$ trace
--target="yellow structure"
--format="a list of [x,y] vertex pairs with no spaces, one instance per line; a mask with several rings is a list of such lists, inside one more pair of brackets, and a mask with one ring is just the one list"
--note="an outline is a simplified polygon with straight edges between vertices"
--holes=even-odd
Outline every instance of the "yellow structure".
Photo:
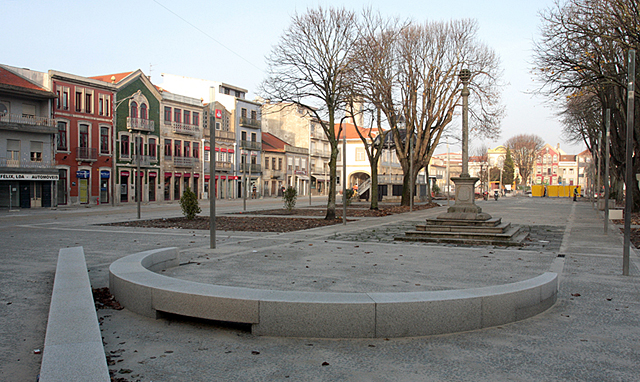
[[533,185],[531,189],[533,197],[540,197],[544,196],[545,188],[546,188],[548,198],[549,197],[573,197],[574,188],[578,188],[578,194],[581,194],[581,186],[574,186],[566,185],[568,186],[554,185],[549,186],[539,185]]

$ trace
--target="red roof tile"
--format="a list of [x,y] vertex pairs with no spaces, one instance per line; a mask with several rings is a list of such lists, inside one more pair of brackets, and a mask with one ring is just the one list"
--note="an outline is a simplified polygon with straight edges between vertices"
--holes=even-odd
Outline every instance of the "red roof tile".
[[[350,123],[343,123],[342,126],[346,131],[346,135],[347,139],[361,139],[356,130],[356,126]],[[367,129],[369,128],[358,127],[358,129],[366,139],[369,137],[369,133],[371,130],[371,135],[374,137],[378,135],[378,128]],[[335,130],[336,136],[340,128],[340,124],[335,124]],[[345,134],[341,132],[341,136],[338,138],[342,138]]]
[[47,91],[47,90],[29,81],[23,77],[16,74],[4,68],[0,67],[0,84],[12,86],[19,87],[27,89],[43,91]]
[[123,72],[125,73],[110,74],[106,75],[89,77],[90,78],[109,83],[113,83],[112,78],[113,76],[115,79],[115,83],[117,83],[129,75],[134,72]]
[[262,135],[262,145],[264,151],[276,152],[280,152],[285,153],[285,147],[287,143],[269,133],[263,132]]

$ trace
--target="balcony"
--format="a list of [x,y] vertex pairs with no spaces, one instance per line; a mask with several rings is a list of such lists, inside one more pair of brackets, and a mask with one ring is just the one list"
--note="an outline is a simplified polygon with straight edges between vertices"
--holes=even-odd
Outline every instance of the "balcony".
[[54,169],[57,163],[55,160],[43,161],[34,161],[26,160],[11,159],[0,157],[0,167],[20,168],[29,169]]
[[52,118],[31,116],[25,116],[17,114],[2,114],[0,117],[0,129],[9,130],[37,133],[53,134],[57,133],[56,121]]
[[78,161],[92,162],[97,160],[97,149],[95,148],[83,147],[77,147],[76,150],[76,154],[75,159]]
[[[216,171],[229,171],[233,170],[233,163],[229,162],[224,162],[216,161],[215,166],[216,164]],[[204,172],[207,174],[211,173],[210,172],[210,162],[205,162],[204,165]]]
[[235,133],[230,131],[219,130],[215,130],[215,138],[218,139],[223,139],[235,141]]
[[326,150],[314,148],[315,149],[311,150],[311,156],[330,157],[331,152],[329,151],[331,150]]
[[283,175],[284,177],[284,172],[280,170],[271,170],[265,169],[263,174],[265,179],[282,179]]
[[[143,166],[150,166],[157,163],[159,158],[146,155],[141,155],[140,157],[139,155],[140,165]],[[132,158],[132,164],[137,164],[138,162],[138,155],[133,155]]]
[[261,142],[257,142],[251,141],[241,140],[240,143],[240,147],[244,149],[249,150],[257,151],[261,150],[262,145]]
[[249,118],[250,117],[241,117],[240,120],[240,125],[242,126],[254,128],[258,129],[261,128],[261,120]]
[[306,155],[308,155],[308,149],[297,147],[290,146],[286,145],[285,148],[285,152],[301,154]]
[[195,136],[200,134],[200,128],[196,125],[187,124],[185,123],[173,122],[172,124],[173,132],[175,133],[188,135]]
[[197,162],[197,158],[185,157],[175,157],[174,156],[173,161],[175,167],[188,167],[190,168],[194,166]]
[[241,163],[240,166],[240,171],[244,173],[250,173],[248,172],[255,173],[260,173],[261,171],[261,165],[259,164],[255,164]]
[[144,132],[154,132],[155,130],[154,125],[154,121],[152,120],[137,118],[127,117],[127,128],[128,130]]
[[323,129],[321,128],[316,128],[318,129],[314,129],[311,133],[311,138],[317,139],[320,140],[327,140],[326,135]]

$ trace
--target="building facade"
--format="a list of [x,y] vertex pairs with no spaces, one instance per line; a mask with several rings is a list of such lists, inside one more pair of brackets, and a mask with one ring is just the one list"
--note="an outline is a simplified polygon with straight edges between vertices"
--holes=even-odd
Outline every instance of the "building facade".
[[204,149],[202,122],[203,112],[202,100],[163,91],[161,91],[162,98],[161,105],[162,114],[160,128],[160,139],[162,146],[160,153],[160,158],[162,178],[162,199],[166,201],[179,200],[187,188],[191,189],[199,199],[204,191],[203,153]]
[[160,138],[159,134],[161,94],[144,73],[139,69],[133,72],[91,77],[101,81],[114,84],[116,88],[116,97],[114,101],[114,118],[115,148],[114,153],[116,157],[113,173],[115,177],[113,181],[115,189],[115,204],[135,203],[139,197],[141,202],[147,203],[160,201],[164,185],[161,171],[159,150]]
[[10,208],[52,207],[55,203],[55,185],[58,178],[58,172],[55,166],[55,157],[54,146],[56,130],[56,123],[52,117],[53,105],[56,96],[43,85],[44,77],[41,73],[24,73],[31,71],[0,65],[0,207]]
[[57,205],[84,204],[110,204],[113,200],[113,166],[115,146],[113,124],[113,101],[115,97],[115,86],[106,82],[51,70],[47,73],[51,81],[51,89],[57,94],[53,111],[57,126],[57,131],[55,143],[57,168],[59,176],[57,187]]
[[235,126],[232,122],[232,118],[233,114],[229,111],[219,102],[205,104],[204,111],[203,125],[204,131],[204,145],[205,149],[204,156],[205,189],[206,197],[209,197],[208,183],[210,178],[211,126],[215,127],[214,128],[215,147],[213,151],[215,156],[215,176],[214,181],[217,199],[231,199],[237,197],[237,182],[238,178],[235,165],[236,139]]

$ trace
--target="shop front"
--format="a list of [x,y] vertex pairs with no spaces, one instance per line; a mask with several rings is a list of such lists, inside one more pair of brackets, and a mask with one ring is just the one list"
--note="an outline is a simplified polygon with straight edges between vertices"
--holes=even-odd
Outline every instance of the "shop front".
[[60,179],[53,169],[52,173],[4,173],[0,174],[0,207],[12,209],[15,208],[27,208],[50,207],[54,205],[54,197],[55,183]]

